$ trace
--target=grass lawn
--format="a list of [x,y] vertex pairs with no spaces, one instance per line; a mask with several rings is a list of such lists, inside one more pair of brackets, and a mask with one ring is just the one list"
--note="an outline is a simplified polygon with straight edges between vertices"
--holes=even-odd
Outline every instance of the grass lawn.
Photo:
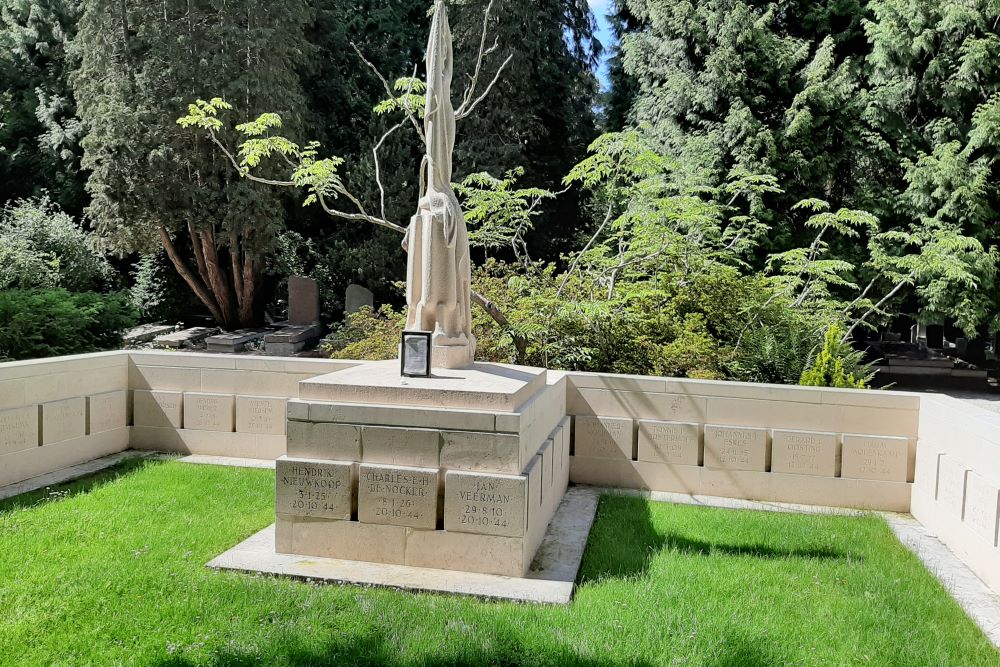
[[543,607],[351,587],[317,586],[293,581],[208,571],[205,562],[273,521],[273,471],[135,461],[53,492],[32,494],[0,502],[0,665],[420,665],[664,665],[748,667],[771,665],[1000,666],[999,654],[913,556],[899,544],[881,519],[779,514],[676,506],[614,496],[604,498],[583,565],[578,596],[569,607]]

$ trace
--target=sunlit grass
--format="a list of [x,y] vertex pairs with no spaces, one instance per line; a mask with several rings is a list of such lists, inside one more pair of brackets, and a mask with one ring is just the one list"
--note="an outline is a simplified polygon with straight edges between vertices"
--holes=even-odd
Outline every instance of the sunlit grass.
[[148,462],[134,462],[54,493],[44,492],[0,502],[0,663],[7,665],[464,665],[681,665],[749,667],[769,665],[1000,665],[1000,655],[880,519],[729,511],[651,503],[636,498],[604,498],[583,565],[581,588],[569,607],[544,607],[351,587],[319,586],[287,580],[209,571],[204,563],[273,521],[273,471]]

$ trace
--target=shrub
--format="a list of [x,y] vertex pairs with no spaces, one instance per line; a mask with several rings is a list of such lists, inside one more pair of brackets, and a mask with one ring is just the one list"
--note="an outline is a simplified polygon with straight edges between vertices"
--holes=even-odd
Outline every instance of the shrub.
[[98,294],[90,292],[72,293],[64,289],[45,290],[14,290],[0,291],[0,358],[26,359],[75,354],[120,347],[123,332],[136,323],[137,315],[125,293]]
[[84,291],[101,289],[113,278],[113,271],[102,252],[98,249],[96,240],[75,221],[46,198],[17,201],[6,206],[0,214],[0,271],[0,288],[41,288],[62,287],[72,291]]
[[869,369],[861,364],[863,353],[854,350],[848,343],[842,342],[843,330],[835,324],[827,330],[823,346],[812,365],[802,375],[800,384],[806,386],[867,389],[873,376]]

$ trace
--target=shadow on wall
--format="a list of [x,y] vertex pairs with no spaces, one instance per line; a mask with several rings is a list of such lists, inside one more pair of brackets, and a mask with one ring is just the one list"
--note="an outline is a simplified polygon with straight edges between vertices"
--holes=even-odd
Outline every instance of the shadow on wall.
[[[463,646],[457,649],[444,644],[438,646],[438,654],[421,658],[405,653],[382,633],[374,632],[364,636],[332,640],[322,643],[310,641],[310,646],[290,646],[275,664],[297,667],[343,666],[436,667],[467,665],[500,665],[514,667],[537,665],[541,662],[559,667],[640,667],[652,667],[652,662],[631,660],[627,662],[581,657],[565,646],[543,646],[544,655],[529,651],[514,637],[490,635],[491,648]],[[153,663],[157,667],[190,667],[205,665],[216,667],[255,667],[261,664],[259,655],[231,649],[218,651],[207,661],[173,657]],[[755,666],[775,663],[727,661],[719,663],[719,667],[732,665]]]
[[122,477],[127,476],[138,470],[151,466],[162,464],[167,459],[159,458],[135,458],[126,460],[112,467],[96,472],[81,479],[52,486],[8,498],[0,501],[0,514],[38,506],[48,502],[55,502],[91,492]]
[[[612,579],[628,579],[647,575],[652,561],[663,550],[694,556],[734,556],[766,560],[795,558],[833,560],[859,560],[858,554],[850,555],[837,550],[821,548],[778,548],[760,543],[731,542],[723,539],[708,541],[694,539],[659,529],[655,526],[650,513],[650,503],[643,498],[616,494],[602,496],[581,569],[580,583]],[[605,513],[614,516],[614,520],[600,521],[601,515]]]

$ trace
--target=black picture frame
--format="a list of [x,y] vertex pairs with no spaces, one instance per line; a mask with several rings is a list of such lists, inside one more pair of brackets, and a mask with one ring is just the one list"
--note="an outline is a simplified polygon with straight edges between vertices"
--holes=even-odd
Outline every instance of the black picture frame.
[[[400,364],[401,376],[406,377],[430,377],[432,366],[432,344],[431,346],[432,333],[425,331],[403,331],[401,336],[400,355]],[[407,339],[418,338],[423,339],[426,349],[426,367],[419,373],[407,372],[406,345]]]

